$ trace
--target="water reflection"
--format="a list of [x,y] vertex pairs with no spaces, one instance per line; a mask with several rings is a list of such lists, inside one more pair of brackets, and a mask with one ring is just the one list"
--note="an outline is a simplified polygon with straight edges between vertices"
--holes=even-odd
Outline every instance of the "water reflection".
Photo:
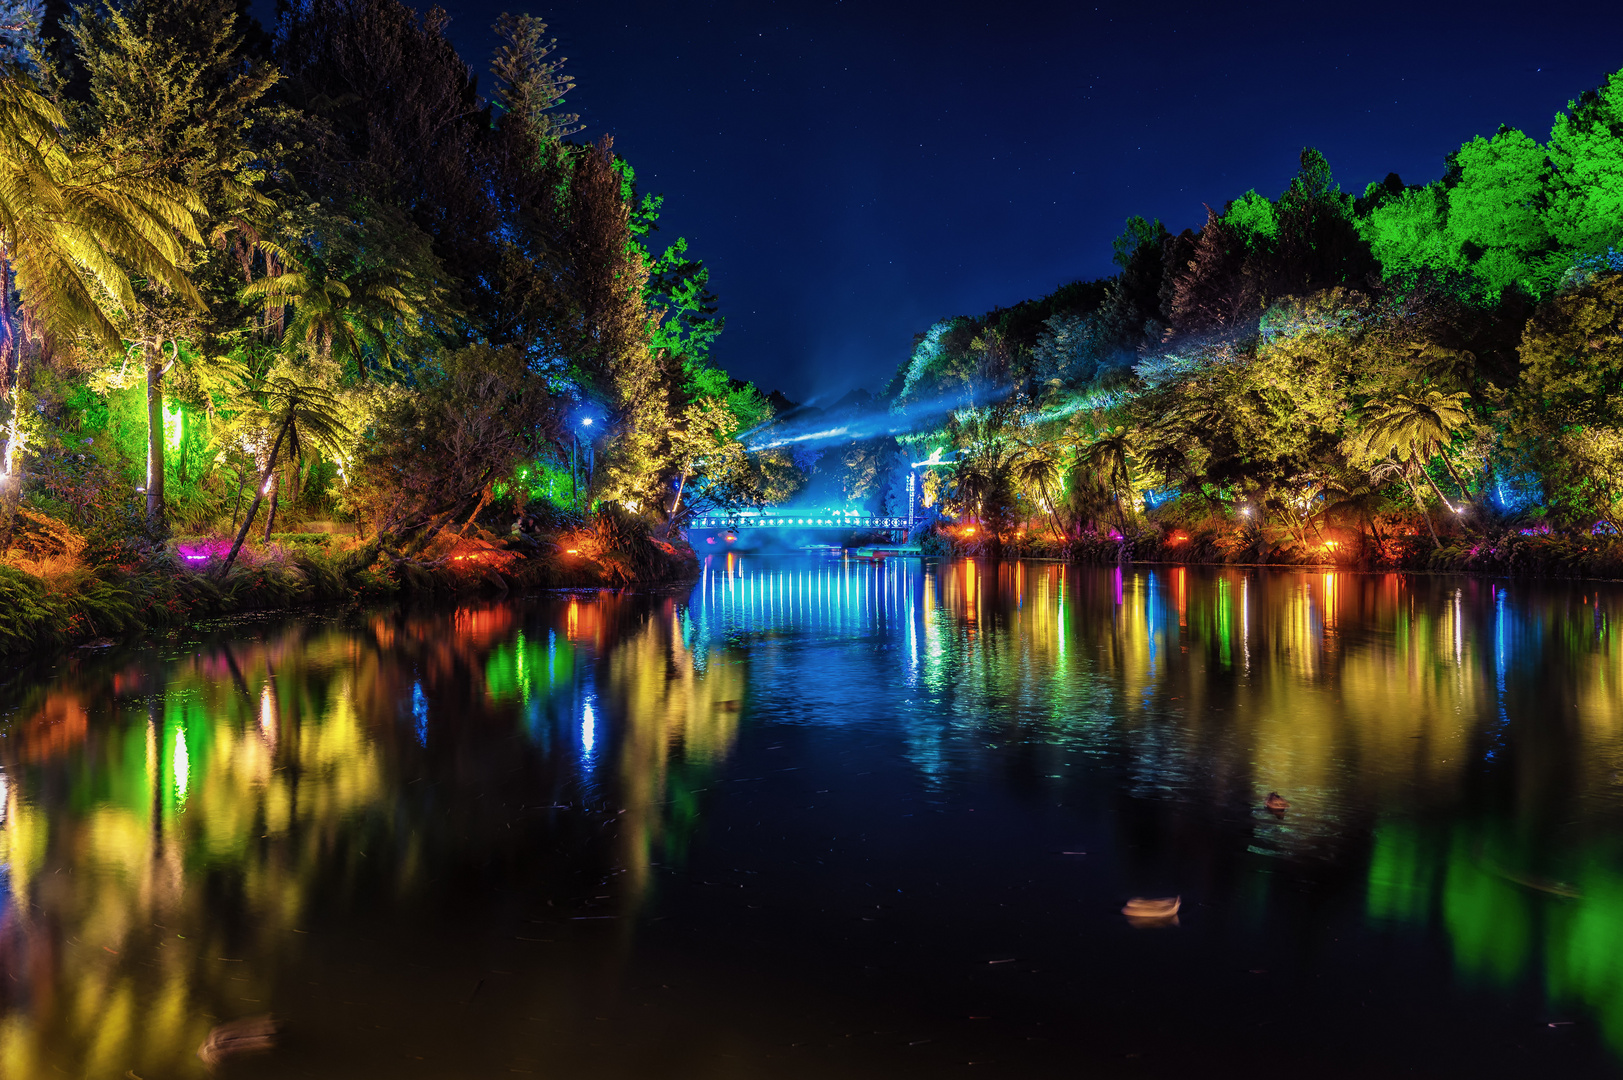
[[[1013,842],[1045,806],[1068,808],[1068,829],[1100,831],[1109,870],[1086,888],[1122,891],[1099,909],[1114,920],[1126,895],[1184,895],[1184,927],[1227,920],[1220,949],[1274,933],[1304,888],[1377,951],[1402,952],[1417,938],[1445,942],[1454,986],[1507,995],[1535,988],[1548,1009],[1579,1010],[1623,1054],[1623,748],[1619,741],[1623,644],[1611,627],[1617,593],[1449,579],[1146,569],[1082,571],[1053,564],[877,564],[729,556],[712,562],[688,596],[585,595],[488,606],[230,626],[112,655],[80,653],[0,706],[0,1076],[182,1076],[211,1026],[242,1015],[303,1012],[303,1066],[316,1075],[393,1075],[347,1049],[359,1036],[325,1017],[370,986],[379,1029],[392,1017],[407,1048],[499,1071],[592,1052],[572,1028],[536,1035],[537,1016],[577,1017],[582,979],[603,995],[636,981],[639,945],[669,910],[660,875],[733,844],[763,865],[806,858],[772,822],[804,812],[764,777],[820,767],[816,758],[892,739],[907,776],[859,788],[860,814],[905,786],[943,809],[990,775],[1012,801],[995,834]],[[461,970],[469,933],[500,936],[502,951],[558,945],[541,959],[490,952],[489,969],[535,975],[491,1012],[478,1049],[421,991]],[[715,831],[748,790],[777,840],[754,849]],[[978,888],[956,854],[931,872],[967,876],[930,914],[944,918]],[[770,768],[733,769],[749,731]],[[968,844],[941,819],[921,846]],[[1288,814],[1260,809],[1273,790],[1289,798]],[[805,758],[772,758],[795,732]],[[427,926],[458,944],[415,946]],[[879,861],[919,856],[875,846]]]

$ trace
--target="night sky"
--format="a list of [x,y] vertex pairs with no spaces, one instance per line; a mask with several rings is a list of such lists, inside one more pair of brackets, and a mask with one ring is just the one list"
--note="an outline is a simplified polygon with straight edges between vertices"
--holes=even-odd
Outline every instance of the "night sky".
[[[1063,282],[1113,273],[1110,243],[1130,214],[1158,217],[1176,232],[1250,188],[1276,196],[1294,173],[1304,144],[1324,150],[1344,190],[1355,191],[1395,170],[1410,184],[1438,177],[1446,153],[1505,122],[1542,140],[1564,103],[1623,65],[1623,4],[1122,4],[794,2],[761,3],[565,0],[541,8],[579,85],[567,105],[634,163],[643,189],[667,196],[660,243],[684,235],[708,266],[728,324],[714,355],[731,372],[801,400],[829,401],[855,386],[880,389],[930,322],[1039,296]],[[488,88],[489,24],[516,0],[452,4],[450,34]]]

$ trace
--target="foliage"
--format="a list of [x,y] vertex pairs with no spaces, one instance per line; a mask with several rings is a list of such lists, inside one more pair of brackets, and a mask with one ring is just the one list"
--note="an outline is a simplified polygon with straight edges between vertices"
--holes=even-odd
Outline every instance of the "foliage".
[[[0,533],[0,551],[21,551],[37,514],[65,520],[86,541],[84,559],[189,581],[170,522],[192,533],[185,550],[208,550],[220,597],[300,595],[286,583],[310,567],[266,570],[247,531],[263,518],[265,545],[323,515],[357,519],[368,536],[343,578],[374,581],[372,545],[427,587],[441,578],[417,565],[427,553],[518,528],[543,532],[572,528],[567,502],[670,527],[681,501],[750,506],[788,496],[801,479],[785,453],[746,455],[738,438],[773,415],[764,397],[706,360],[723,325],[704,265],[680,237],[656,257],[646,246],[664,200],[636,191],[635,172],[607,141],[578,144],[579,119],[560,108],[576,87],[539,18],[505,14],[497,20],[494,100],[481,100],[471,70],[445,37],[445,12],[418,13],[396,0],[319,0],[282,7],[270,36],[233,0],[124,0],[74,9],[58,42],[38,39],[39,9],[13,3],[1,32],[11,58],[0,74]],[[540,580],[568,579],[572,571],[539,554]]]
[[357,436],[350,466],[346,504],[377,536],[396,539],[440,531],[492,494],[495,483],[510,482],[548,441],[561,438],[561,417],[543,379],[531,372],[518,350],[474,346],[445,355],[437,364],[416,371],[413,388],[379,387],[369,395],[371,424]]
[[[1322,154],[1304,149],[1296,178],[1274,199],[1252,190],[1209,213],[1202,228],[1172,236],[1153,219],[1133,216],[1114,245],[1115,277],[1025,304],[1050,312],[1029,339],[1005,337],[1003,311],[940,321],[920,336],[886,391],[893,410],[918,415],[935,399],[954,411],[906,437],[910,447],[952,447],[959,453],[950,477],[926,476],[927,499],[941,485],[947,512],[988,527],[972,535],[1015,545],[1051,544],[1080,558],[1115,558],[1125,543],[1140,557],[1352,562],[1392,565],[1461,565],[1461,544],[1471,548],[1470,565],[1489,565],[1490,537],[1553,529],[1605,546],[1591,534],[1623,535],[1623,362],[1618,361],[1623,290],[1623,72],[1569,105],[1543,145],[1510,128],[1466,142],[1434,183],[1410,188],[1393,174],[1355,200],[1340,191]],[[1067,308],[1060,295],[1090,299]]]

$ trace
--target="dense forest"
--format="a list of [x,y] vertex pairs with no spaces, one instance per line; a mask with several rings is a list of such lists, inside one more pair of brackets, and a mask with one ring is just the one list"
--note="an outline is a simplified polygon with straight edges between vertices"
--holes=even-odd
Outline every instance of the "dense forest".
[[780,454],[745,455],[733,435],[770,417],[765,398],[707,361],[721,323],[705,269],[682,241],[655,244],[662,199],[638,190],[635,171],[606,138],[593,142],[563,106],[574,87],[541,20],[503,15],[487,91],[446,39],[443,10],[420,15],[396,0],[313,0],[285,5],[268,32],[235,0],[117,0],[49,13],[33,0],[10,0],[0,25],[0,519],[0,639],[82,636],[204,611],[440,585],[644,579],[676,572],[691,556],[673,525],[691,508],[777,498],[790,465]]
[[929,326],[879,395],[852,394],[829,416],[731,378],[709,359],[724,324],[705,269],[683,239],[657,240],[662,198],[639,190],[633,166],[565,109],[576,88],[539,18],[504,14],[484,81],[447,41],[445,11],[418,13],[395,0],[297,0],[262,28],[240,0],[111,0],[60,10],[32,0],[0,0],[0,612],[0,652],[250,607],[444,588],[636,581],[680,575],[695,564],[682,526],[696,512],[808,503],[897,515],[920,509],[926,551],[1597,574],[1623,573],[1623,72],[1569,104],[1543,142],[1509,127],[1458,148],[1435,180],[1411,187],[1394,174],[1352,196],[1312,148],[1277,198],[1246,191],[1180,234],[1136,216],[1115,243],[1115,276],[1067,285],[1038,300]]
[[850,494],[882,499],[887,472],[924,458],[945,463],[925,469],[924,500],[948,513],[940,536],[962,550],[1026,550],[1096,559],[1130,558],[1619,574],[1623,565],[1623,283],[1623,72],[1569,104],[1543,142],[1508,127],[1448,154],[1441,178],[1414,186],[1391,174],[1356,196],[1340,191],[1322,154],[1304,149],[1296,178],[1274,199],[1251,190],[1207,212],[1202,227],[1173,235],[1157,221],[1134,217],[1114,245],[1118,274],[977,317],[947,318],[924,331],[880,399],[892,415],[930,418],[897,440],[821,452]]

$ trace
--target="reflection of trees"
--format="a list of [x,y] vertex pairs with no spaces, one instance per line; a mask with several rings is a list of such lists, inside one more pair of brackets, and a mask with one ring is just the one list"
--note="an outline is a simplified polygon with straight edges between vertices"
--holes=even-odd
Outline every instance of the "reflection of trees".
[[1450,828],[1427,829],[1396,819],[1378,828],[1370,864],[1367,909],[1373,922],[1393,927],[1441,925],[1451,945],[1456,969],[1469,983],[1508,988],[1531,976],[1537,979],[1559,1005],[1592,1009],[1609,1044],[1623,1052],[1623,870],[1619,870],[1617,842],[1610,837],[1587,837],[1575,844],[1556,845],[1505,829],[1466,822]]
[[618,737],[619,799],[624,809],[620,858],[629,876],[628,891],[639,897],[647,885],[650,860],[658,843],[680,844],[698,809],[694,790],[725,757],[736,738],[744,690],[744,675],[738,664],[711,663],[701,677],[675,604],[667,600],[655,610],[645,631],[622,640],[607,657],[606,693],[623,723]]
[[[930,782],[946,782],[993,744],[1010,789],[1044,802],[1092,800],[1113,815],[1130,878],[1237,894],[1256,913],[1273,901],[1255,860],[1290,859],[1296,884],[1365,889],[1367,917],[1378,923],[1438,927],[1463,979],[1493,986],[1542,977],[1554,998],[1593,1007],[1623,1049],[1623,891],[1609,810],[1617,768],[1623,643],[1583,593],[1523,604],[1488,582],[1164,568],[1082,571],[1053,564],[825,565],[789,575],[744,557],[706,579],[690,601],[596,595],[540,603],[372,614],[349,623],[246,624],[173,659],[90,659],[15,702],[1,750],[0,963],[19,980],[0,980],[0,1075],[180,1073],[213,1017],[260,1011],[301,985],[312,929],[394,926],[400,938],[508,903],[631,915],[648,889],[652,862],[680,860],[715,768],[730,753],[745,711],[787,706],[749,695],[751,672],[794,690],[794,714],[840,724],[866,686],[876,695],[868,716],[896,716],[908,754]],[[1285,821],[1253,810],[1275,788],[1294,803]],[[793,643],[836,644],[835,666]]]
[[[1495,582],[1338,574],[1270,574],[1166,568],[1093,572],[1035,563],[1023,569],[943,564],[926,588],[936,610],[924,656],[924,683],[949,690],[952,715],[940,722],[1038,747],[1025,782],[1033,786],[1084,754],[1120,773],[1117,820],[1146,879],[1174,864],[1186,886],[1209,876],[1237,878],[1244,857],[1294,858],[1299,875],[1339,876],[1361,860],[1371,830],[1367,913],[1377,921],[1439,926],[1446,932],[1462,977],[1495,986],[1540,977],[1556,1000],[1583,1004],[1597,1011],[1613,1045],[1623,1051],[1623,896],[1613,813],[1623,711],[1623,641],[1594,595],[1553,591],[1515,601]],[[1437,834],[1403,823],[1431,809],[1471,814],[1484,802],[1511,816],[1500,826]],[[1271,789],[1288,792],[1293,806],[1285,822],[1249,810]],[[988,581],[1006,591],[1001,614],[987,611]],[[1013,617],[1018,633],[987,634],[988,620]],[[1190,808],[1229,807],[1225,823]]]
[[[16,773],[0,853],[10,868],[9,946],[29,956],[31,1005],[0,1020],[0,1073],[21,1076],[46,1075],[64,1060],[90,1077],[185,1068],[216,1010],[254,1011],[243,1002],[268,1000],[277,974],[274,949],[264,949],[271,963],[226,963],[288,936],[304,915],[304,902],[331,849],[355,814],[376,805],[381,779],[378,757],[361,726],[342,666],[331,667],[327,679],[304,678],[303,692],[280,695],[269,671],[279,662],[320,666],[343,646],[333,638],[302,640],[278,640],[235,659],[247,684],[263,688],[259,700],[245,699],[234,680],[217,678],[218,654],[177,665],[164,681],[165,698],[123,703],[78,746],[67,751],[52,737],[22,740],[16,756],[36,763]],[[239,898],[240,909],[221,911],[221,892]],[[97,687],[61,691],[94,700]],[[45,717],[57,706],[53,695],[40,710]]]
[[[1414,797],[1442,805],[1459,798],[1470,765],[1495,748],[1534,803],[1553,792],[1602,783],[1615,767],[1615,754],[1597,758],[1585,749],[1612,740],[1623,703],[1623,641],[1608,628],[1562,636],[1573,620],[1544,606],[1506,609],[1503,592],[1490,582],[1404,579],[1397,575],[1204,573],[1180,567],[1079,572],[1053,564],[975,566],[962,562],[940,565],[925,588],[929,647],[923,651],[921,680],[952,705],[943,723],[1103,756],[1175,793],[1261,798],[1269,789],[1290,790],[1303,819],[1322,811],[1368,811]],[[1004,633],[985,632],[1000,620],[1011,624]]]
[[[98,667],[92,662],[31,698],[0,749],[5,785],[0,822],[0,963],[22,982],[0,989],[0,1075],[182,1075],[213,1019],[269,1010],[306,959],[307,928],[336,922],[346,933],[372,914],[410,910],[428,919],[453,897],[515,887],[544,896],[565,881],[604,880],[623,865],[613,891],[629,911],[646,885],[650,855],[695,811],[701,771],[726,755],[736,732],[743,669],[696,656],[675,605],[598,598],[561,606],[526,624],[521,607],[493,607],[369,617],[351,628],[298,622],[259,636],[227,635],[183,659]],[[578,705],[598,688],[604,729],[597,759],[617,763],[590,777],[568,742],[580,722]],[[560,813],[551,806],[589,802],[608,813]]]

